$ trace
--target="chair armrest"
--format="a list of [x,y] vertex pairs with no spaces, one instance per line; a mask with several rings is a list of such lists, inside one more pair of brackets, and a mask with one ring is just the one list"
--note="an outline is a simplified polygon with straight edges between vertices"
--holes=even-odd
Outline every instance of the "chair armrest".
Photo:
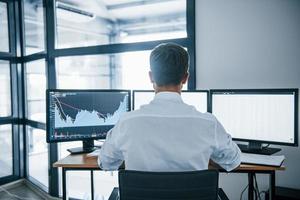
[[220,189],[219,187],[218,192],[218,200],[229,200],[229,199],[221,187]]
[[119,198],[119,188],[118,187],[114,187],[114,189],[113,189],[111,194],[108,200],[118,200]]

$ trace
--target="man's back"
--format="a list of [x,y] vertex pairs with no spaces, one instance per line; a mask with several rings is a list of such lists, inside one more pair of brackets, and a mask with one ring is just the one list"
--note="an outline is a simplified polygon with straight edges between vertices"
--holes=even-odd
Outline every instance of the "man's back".
[[238,166],[240,162],[239,151],[238,147],[232,142],[230,137],[219,123],[214,116],[208,113],[203,114],[199,112],[192,106],[185,104],[178,93],[170,92],[161,92],[156,95],[153,101],[149,104],[141,107],[141,109],[126,114],[109,134],[106,142],[100,154],[100,164],[105,169],[116,169],[122,160],[125,160],[126,169],[132,170],[149,171],[186,171],[207,169],[210,157],[226,169],[230,170]]

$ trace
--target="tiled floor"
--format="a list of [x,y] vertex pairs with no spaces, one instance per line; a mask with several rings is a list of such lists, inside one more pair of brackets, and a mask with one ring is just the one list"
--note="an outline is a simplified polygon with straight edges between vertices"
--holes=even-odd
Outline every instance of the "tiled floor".
[[22,198],[16,198],[12,197],[6,193],[2,191],[1,187],[0,190],[0,200],[19,200],[23,199],[30,200],[44,200],[43,198],[39,196],[35,193],[29,188],[25,185],[21,185],[15,188],[7,190],[14,195],[17,195]]

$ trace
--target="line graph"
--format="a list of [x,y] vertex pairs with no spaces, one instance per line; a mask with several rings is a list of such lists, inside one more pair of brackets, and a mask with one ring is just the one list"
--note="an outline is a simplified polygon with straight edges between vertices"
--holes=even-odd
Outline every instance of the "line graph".
[[[59,112],[60,117],[61,115],[62,120],[67,119],[68,116],[69,118],[69,116],[65,114],[63,110],[62,105],[66,106],[70,108],[79,111],[77,112],[81,112],[83,110],[81,109],[68,104],[61,101],[56,97],[54,97],[56,101],[57,109],[61,111],[62,112]],[[105,119],[105,115],[101,113],[96,111],[98,116],[100,117],[98,118],[102,118]],[[77,119],[76,118],[74,119],[70,117],[73,122]]]
[[115,124],[119,119],[122,114],[128,110],[127,97],[126,95],[119,95],[112,98],[108,101],[102,101],[108,98],[101,95],[95,96],[95,94],[92,96],[79,95],[77,94],[75,99],[74,95],[66,96],[53,96],[53,104],[55,128],[71,127],[94,126],[110,126]]
[[51,141],[77,140],[95,138],[105,138],[106,134],[118,121],[122,115],[130,109],[130,94],[126,91],[70,91],[67,90],[63,91],[54,91],[49,93],[49,102],[48,106],[49,112],[49,130],[50,132],[49,137]]

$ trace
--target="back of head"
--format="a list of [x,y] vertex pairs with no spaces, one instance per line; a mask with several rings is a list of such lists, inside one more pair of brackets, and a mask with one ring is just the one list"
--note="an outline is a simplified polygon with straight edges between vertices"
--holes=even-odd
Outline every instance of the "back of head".
[[157,86],[172,86],[179,85],[184,77],[188,74],[189,57],[188,53],[182,46],[172,43],[163,43],[154,48],[150,56],[150,66],[152,74],[153,81],[155,82]]

